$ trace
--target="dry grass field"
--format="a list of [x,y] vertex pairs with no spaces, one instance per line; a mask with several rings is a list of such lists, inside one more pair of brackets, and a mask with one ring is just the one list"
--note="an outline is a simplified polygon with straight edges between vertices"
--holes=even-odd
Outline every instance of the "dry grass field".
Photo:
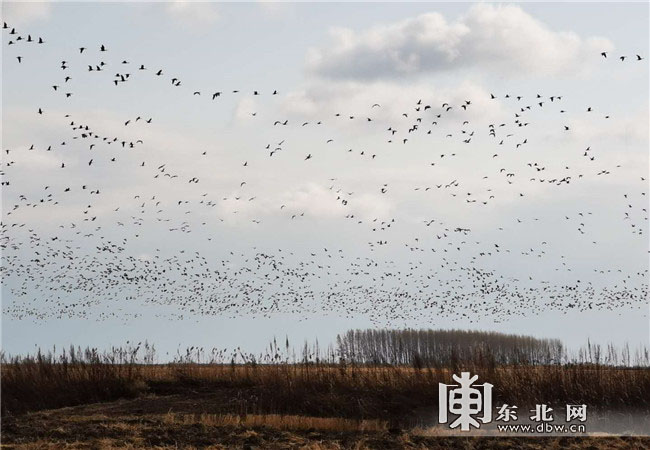
[[30,413],[3,423],[3,446],[7,448],[39,449],[44,448],[90,448],[97,449],[120,448],[200,448],[285,449],[292,448],[315,449],[392,449],[410,448],[431,449],[613,449],[644,449],[650,445],[649,438],[604,436],[594,437],[463,437],[420,433],[417,429],[388,428],[385,422],[373,420],[357,421],[348,419],[299,416],[172,413],[149,413],[137,407],[146,405],[138,400],[121,400],[121,401]]
[[[598,437],[492,438],[459,438],[430,431],[437,408],[438,382],[448,383],[458,368],[421,365],[375,365],[304,359],[298,362],[259,363],[257,359],[232,364],[194,361],[188,356],[168,364],[155,364],[149,350],[143,357],[138,349],[117,349],[106,355],[90,349],[19,358],[4,357],[2,368],[2,443],[9,448],[175,448],[179,447],[252,448],[505,448],[648,448],[650,441],[644,438]],[[650,407],[650,370],[643,367],[623,367],[597,363],[547,364],[496,364],[482,357],[463,361],[462,367],[494,385],[495,401],[526,406],[541,402],[550,404],[585,403],[593,409],[615,409],[648,414]]]
[[[7,448],[37,449],[44,448],[91,448],[98,449],[121,448],[207,448],[278,449],[297,448],[320,449],[394,449],[409,448],[432,449],[497,449],[501,448],[546,449],[648,449],[649,438],[608,436],[527,438],[523,437],[462,437],[423,432],[419,429],[390,427],[386,421],[271,414],[248,414],[244,415],[195,413],[187,411],[207,409],[213,398],[176,396],[164,398],[148,395],[137,399],[93,404],[24,414],[18,417],[5,417],[3,424],[3,445]],[[183,412],[160,412],[163,406]]]

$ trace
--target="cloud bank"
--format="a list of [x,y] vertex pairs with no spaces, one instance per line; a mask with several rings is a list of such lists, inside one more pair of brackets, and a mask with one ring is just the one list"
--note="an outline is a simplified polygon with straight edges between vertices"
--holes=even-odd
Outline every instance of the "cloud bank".
[[4,21],[8,22],[9,25],[18,27],[48,19],[50,16],[52,4],[47,2],[2,2],[1,6],[2,16]]
[[168,15],[182,23],[190,27],[203,26],[209,26],[216,22],[219,18],[219,13],[215,4],[207,2],[200,2],[181,0],[176,0],[166,4],[165,9]]
[[427,13],[389,25],[378,26],[362,32],[341,28],[331,30],[333,42],[328,48],[310,49],[307,59],[307,70],[314,74],[331,79],[373,79],[467,69],[491,70],[506,75],[534,75],[557,76],[580,73],[588,67],[589,59],[596,60],[600,52],[612,50],[613,44],[605,38],[593,37],[583,38],[572,32],[555,32],[516,6],[496,6],[480,4],[471,8],[468,13],[452,23],[439,13]]

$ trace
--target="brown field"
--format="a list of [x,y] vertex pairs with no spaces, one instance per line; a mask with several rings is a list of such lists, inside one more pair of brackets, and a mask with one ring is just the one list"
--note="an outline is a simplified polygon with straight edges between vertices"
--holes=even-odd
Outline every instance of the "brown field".
[[[650,438],[605,436],[573,437],[460,437],[423,431],[419,429],[389,428],[386,422],[377,420],[358,420],[270,414],[250,414],[246,415],[167,412],[158,414],[147,410],[156,403],[156,398],[147,398],[101,403],[25,414],[19,417],[9,417],[3,424],[3,446],[7,448],[37,449],[44,448],[92,448],[97,449],[120,448],[202,448],[283,449],[292,448],[325,449],[398,449],[405,448],[436,449],[495,449],[500,448],[549,449],[645,449],[650,445]],[[196,399],[192,406],[202,408],[201,399]],[[173,404],[174,399],[166,399],[166,406]]]
[[[202,395],[233,397],[226,403],[217,400],[205,413],[264,413],[300,414],[321,417],[371,418],[400,422],[416,420],[421,409],[430,409],[437,404],[437,387],[439,382],[449,383],[454,372],[447,368],[377,367],[342,365],[338,366],[309,364],[245,365],[186,364],[144,365],[140,364],[66,363],[31,362],[5,363],[2,368],[2,414],[19,415],[24,412],[149,395],[162,396],[195,393]],[[543,402],[552,404],[585,403],[593,407],[643,409],[650,407],[650,370],[646,368],[623,368],[587,365],[558,366],[463,367],[494,385],[496,400],[522,405],[532,405]]]
[[[438,382],[451,383],[451,374],[460,372],[460,367],[429,366],[420,363],[412,365],[374,365],[306,358],[299,362],[257,363],[260,359],[228,364],[214,362],[202,363],[187,356],[169,364],[154,364],[150,352],[139,358],[137,348],[127,351],[119,349],[105,355],[91,349],[19,358],[2,357],[2,440],[4,446],[27,448],[128,448],[133,447],[192,448],[397,448],[650,448],[650,440],[640,437],[555,437],[533,438],[454,437],[432,430],[438,399]],[[499,364],[480,355],[473,359],[465,359],[460,366],[494,385],[494,404],[506,403],[519,405],[522,409],[538,403],[557,405],[586,403],[591,410],[615,410],[650,417],[650,370],[646,367],[624,367],[591,362],[556,364]]]
[[3,425],[3,446],[7,448],[38,449],[46,448],[95,449],[124,448],[155,448],[160,449],[183,448],[300,449],[504,449],[646,449],[650,444],[650,439],[637,437],[542,437],[538,438],[496,437],[459,437],[427,435],[405,429],[387,428],[379,421],[358,421],[297,416],[262,415],[216,415],[171,413],[149,414],[136,410],[130,414],[118,412],[123,409],[133,410],[128,401],[90,405],[28,414]]

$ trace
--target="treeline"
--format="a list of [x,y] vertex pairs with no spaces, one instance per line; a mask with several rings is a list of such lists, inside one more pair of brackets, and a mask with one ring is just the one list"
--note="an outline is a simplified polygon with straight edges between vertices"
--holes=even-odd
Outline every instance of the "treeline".
[[416,367],[457,367],[471,363],[484,367],[492,365],[531,364],[557,364],[565,361],[565,353],[561,341],[554,339],[540,339],[528,336],[479,331],[414,329],[396,330],[351,330],[344,334],[337,336],[337,349],[340,359],[345,362],[374,365],[412,365]]

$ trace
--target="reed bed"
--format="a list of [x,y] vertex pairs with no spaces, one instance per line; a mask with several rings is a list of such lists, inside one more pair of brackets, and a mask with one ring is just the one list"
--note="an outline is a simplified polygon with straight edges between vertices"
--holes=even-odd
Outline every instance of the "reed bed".
[[442,364],[414,359],[410,364],[371,364],[342,358],[330,349],[324,352],[306,344],[299,358],[286,342],[283,350],[274,341],[265,355],[252,355],[191,347],[168,362],[158,363],[155,348],[147,343],[116,348],[104,352],[94,349],[71,348],[21,357],[2,355],[1,382],[3,415],[134,397],[150,394],[162,395],[192,391],[206,393],[226,391],[237,399],[228,413],[239,415],[254,414],[294,415],[354,419],[393,420],[410,417],[420,408],[432,409],[437,403],[438,383],[452,383],[452,375],[467,370],[494,385],[495,401],[518,405],[584,403],[594,408],[650,409],[650,373],[647,350],[636,351],[632,364],[620,364],[632,352],[611,347],[604,352],[591,344],[564,361],[542,363],[531,361],[506,364],[496,361],[483,346],[470,355],[465,348],[463,360],[452,359]]

